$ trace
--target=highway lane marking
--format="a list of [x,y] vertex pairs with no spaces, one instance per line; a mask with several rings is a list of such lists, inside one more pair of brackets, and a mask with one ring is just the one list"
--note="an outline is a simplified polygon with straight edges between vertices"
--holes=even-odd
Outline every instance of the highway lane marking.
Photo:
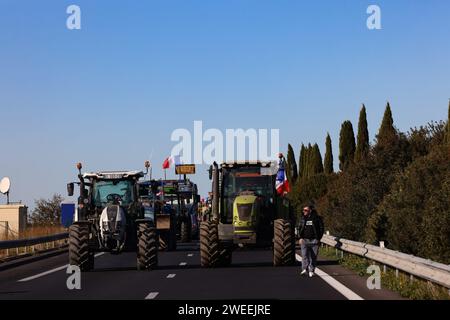
[[[47,275],[53,273],[66,269],[69,265],[70,264],[66,264],[66,265],[49,270],[32,276],[18,280],[18,282],[25,282],[33,280]],[[98,257],[104,254],[104,252],[102,252],[95,254],[94,257]]]
[[191,253],[186,255],[189,257],[192,257],[194,255]]
[[182,262],[178,265],[182,266],[186,266],[188,264],[186,262]]
[[[322,270],[318,268],[315,269],[315,274],[318,276],[336,290],[348,299],[351,300],[364,300],[364,299],[335,279]],[[301,256],[297,253],[296,256],[297,261],[301,262],[302,260]]]
[[43,272],[33,276],[31,276],[17,281],[20,282],[25,282],[39,278],[52,273],[62,270],[67,269],[67,268],[69,265],[68,264],[60,267],[59,267]]
[[169,274],[169,276],[168,274],[166,278],[173,278],[177,275],[175,274]]
[[155,297],[160,293],[158,292],[151,292],[144,298],[147,300],[155,299]]

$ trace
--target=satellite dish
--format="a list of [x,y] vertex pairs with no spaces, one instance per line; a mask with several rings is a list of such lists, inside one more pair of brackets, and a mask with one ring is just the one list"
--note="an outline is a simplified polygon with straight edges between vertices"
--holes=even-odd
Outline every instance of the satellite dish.
[[4,194],[7,194],[9,191],[11,183],[10,184],[10,179],[8,177],[4,177],[0,182],[0,192]]

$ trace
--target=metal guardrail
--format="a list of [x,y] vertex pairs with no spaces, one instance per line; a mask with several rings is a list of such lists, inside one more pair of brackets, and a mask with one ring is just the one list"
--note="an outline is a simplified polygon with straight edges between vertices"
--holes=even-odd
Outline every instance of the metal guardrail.
[[376,246],[360,242],[343,239],[329,235],[324,235],[321,241],[324,244],[338,249],[347,252],[360,256],[391,267],[417,277],[440,285],[449,289],[450,289],[450,265],[447,265],[389,249]]
[[24,247],[28,247],[36,245],[54,241],[61,240],[68,238],[68,234],[67,232],[65,233],[61,233],[53,235],[40,237],[31,238],[27,239],[11,240],[0,241],[0,250],[17,248]]

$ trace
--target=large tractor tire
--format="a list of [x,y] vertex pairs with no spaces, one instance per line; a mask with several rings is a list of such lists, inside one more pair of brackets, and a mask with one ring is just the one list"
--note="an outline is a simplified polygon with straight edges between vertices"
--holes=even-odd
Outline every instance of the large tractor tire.
[[82,224],[74,223],[69,228],[69,264],[78,266],[80,269],[80,271],[88,271],[94,268],[94,254],[89,249],[89,237],[90,233],[89,224]]
[[138,223],[137,240],[137,266],[138,270],[150,270],[156,268],[158,261],[158,238],[156,228],[150,223],[148,222]]
[[170,230],[165,230],[160,232],[159,235],[159,250],[164,251],[175,251],[177,247],[177,244],[176,233],[169,229]]
[[181,222],[180,241],[184,243],[192,241],[191,240],[191,224],[190,217],[189,217],[185,220]]
[[206,268],[210,268],[218,266],[220,259],[220,246],[218,234],[218,227],[217,223],[209,221],[201,222],[200,231],[200,247],[201,263],[201,267]]
[[175,251],[177,248],[177,232],[176,215],[174,214],[172,214],[170,220],[170,226],[168,238],[168,250],[171,251]]
[[165,231],[160,231],[159,236],[159,250],[164,251],[168,250],[168,232],[164,230]]
[[293,265],[295,261],[295,240],[294,227],[289,220],[282,219],[278,219],[274,221],[274,224],[273,262],[273,266],[282,266]]

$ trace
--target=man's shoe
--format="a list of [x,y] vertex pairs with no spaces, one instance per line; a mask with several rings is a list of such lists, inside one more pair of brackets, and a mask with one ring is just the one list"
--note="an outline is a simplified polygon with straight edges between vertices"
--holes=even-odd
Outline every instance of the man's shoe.
[[314,276],[314,272],[309,272],[309,276],[310,278]]
[[306,275],[307,271],[308,270],[304,270],[300,272],[302,273],[299,275],[303,276]]

